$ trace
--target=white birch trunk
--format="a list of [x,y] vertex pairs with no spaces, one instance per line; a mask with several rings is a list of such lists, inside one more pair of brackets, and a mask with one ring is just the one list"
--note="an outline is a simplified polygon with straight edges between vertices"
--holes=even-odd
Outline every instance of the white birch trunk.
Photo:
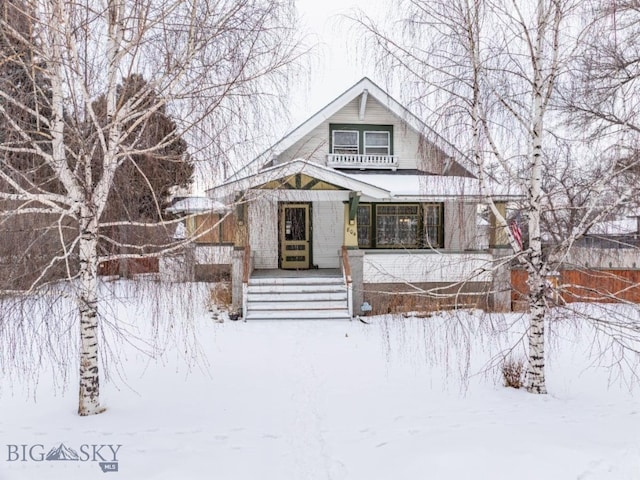
[[529,200],[529,247],[530,251],[529,282],[529,295],[530,321],[528,338],[529,342],[529,353],[527,377],[527,390],[532,393],[547,394],[545,382],[544,325],[547,308],[545,297],[545,286],[544,261],[542,255],[542,244],[540,223],[542,202],[542,143],[544,110],[543,85],[541,67],[544,31],[542,12],[543,4],[539,2],[539,20],[535,56],[533,64],[533,99],[530,160],[531,164],[531,170]]
[[78,297],[78,303],[80,315],[80,339],[79,404],[78,413],[82,416],[97,414],[103,412],[104,408],[100,406],[99,392],[98,339],[97,275],[98,259],[97,245],[98,241],[98,224],[96,216],[92,209],[85,206],[81,210],[79,253],[79,263],[80,291]]

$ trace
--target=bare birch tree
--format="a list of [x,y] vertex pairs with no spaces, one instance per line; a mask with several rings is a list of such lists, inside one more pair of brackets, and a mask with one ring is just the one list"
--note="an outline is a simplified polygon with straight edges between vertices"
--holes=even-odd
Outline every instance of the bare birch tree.
[[[549,277],[557,267],[552,259],[562,258],[575,242],[594,224],[626,202],[632,194],[632,189],[623,187],[612,200],[610,187],[625,170],[599,141],[587,142],[581,132],[569,127],[561,101],[567,87],[577,80],[577,72],[572,68],[583,53],[584,27],[591,22],[591,4],[569,0],[449,0],[445,1],[399,0],[393,6],[401,18],[389,26],[377,24],[364,14],[354,17],[382,59],[381,64],[393,82],[399,83],[417,111],[438,124],[458,145],[466,140],[466,150],[477,168],[475,173],[483,186],[486,201],[509,240],[512,261],[521,264],[528,273],[528,304],[529,314],[527,388],[531,393],[546,394],[545,371],[545,322],[552,306]],[[525,195],[520,206],[527,218],[528,241],[523,248],[511,234],[504,214],[493,201],[488,185],[492,179],[506,184]],[[543,248],[543,241],[555,237],[556,241],[548,251]],[[555,231],[544,231],[544,225],[555,227]]]
[[[183,138],[189,141],[191,158],[215,162],[213,155],[226,153],[249,128],[260,128],[251,120],[257,120],[265,101],[272,105],[285,84],[283,73],[299,54],[295,39],[293,5],[287,0],[196,0],[181,2],[170,0],[88,0],[73,2],[66,0],[5,0],[4,5],[14,9],[23,24],[11,21],[15,16],[3,16],[1,28],[6,39],[18,49],[1,60],[16,67],[35,91],[33,95],[15,95],[16,84],[10,80],[0,86],[0,117],[7,132],[0,146],[0,198],[3,217],[55,218],[58,247],[21,295],[37,295],[50,270],[61,264],[77,305],[80,331],[79,386],[79,415],[100,414],[99,359],[98,264],[105,259],[145,255],[143,246],[119,244],[133,249],[133,253],[102,256],[97,246],[112,227],[127,226],[150,228],[159,222],[105,221],[104,213],[119,170],[129,168],[141,171],[136,159],[163,154]],[[158,112],[167,113],[175,122],[175,129],[158,136],[146,134]],[[146,81],[128,95],[118,95],[123,79],[139,74]],[[155,216],[165,226],[161,209],[162,195],[157,191]],[[17,156],[28,156],[33,168],[23,168],[14,161]],[[0,316],[3,329],[11,328],[10,314]],[[32,171],[47,171],[45,181],[33,177]],[[165,251],[178,247],[167,243]],[[71,266],[77,256],[77,270]],[[106,239],[118,245],[119,239]]]

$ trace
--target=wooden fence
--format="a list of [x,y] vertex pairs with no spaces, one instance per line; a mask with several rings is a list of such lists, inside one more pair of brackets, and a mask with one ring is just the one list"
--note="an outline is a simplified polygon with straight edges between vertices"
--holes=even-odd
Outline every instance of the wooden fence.
[[99,264],[98,275],[118,275],[126,277],[137,274],[154,273],[159,273],[159,259],[156,257],[150,257],[148,258],[137,258],[113,260],[104,261]]
[[[640,270],[636,269],[631,270],[615,269],[576,269],[559,271],[559,277],[551,278],[550,281],[558,286],[557,293],[557,299],[567,303],[578,302],[601,302],[610,303],[622,301],[636,303],[640,303]],[[528,291],[527,281],[528,275],[525,270],[511,270],[512,302],[512,310],[517,311],[525,310]]]

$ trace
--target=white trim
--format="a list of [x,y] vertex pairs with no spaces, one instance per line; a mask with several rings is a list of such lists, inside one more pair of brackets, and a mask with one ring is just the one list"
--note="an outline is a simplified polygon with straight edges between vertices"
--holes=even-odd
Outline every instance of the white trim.
[[[391,132],[387,130],[367,130],[363,132],[363,155],[384,155],[388,156],[392,155],[391,148]],[[386,146],[387,150],[386,154],[377,153],[373,154],[367,152],[367,146],[366,139],[368,133],[376,133],[378,134],[383,133],[387,133],[387,144]],[[382,146],[371,146],[371,148],[385,148]]]
[[366,88],[362,93],[361,97],[360,98],[359,119],[360,121],[364,121],[365,117],[367,100],[368,96],[368,91]]

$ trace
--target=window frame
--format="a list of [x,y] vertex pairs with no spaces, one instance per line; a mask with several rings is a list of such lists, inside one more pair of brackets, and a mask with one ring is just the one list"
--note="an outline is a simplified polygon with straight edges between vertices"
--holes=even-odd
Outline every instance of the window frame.
[[[364,138],[363,139],[363,154],[368,155],[378,155],[391,156],[391,132],[386,130],[383,131],[379,130],[365,130],[363,134]],[[382,146],[367,146],[367,134],[379,134],[381,133],[386,133],[387,139],[387,143],[386,147]],[[386,148],[387,152],[385,153],[368,153],[366,148]]]
[[[419,203],[377,203],[375,206],[375,217],[373,222],[376,226],[375,244],[377,248],[406,248],[415,249],[420,247],[421,242],[420,240],[422,228],[421,216],[421,207]],[[379,218],[384,217],[395,218],[395,232],[394,241],[398,239],[398,235],[400,231],[400,220],[402,216],[407,217],[415,217],[415,230],[413,243],[386,243],[381,246],[379,236]],[[411,208],[415,208],[415,214],[401,213],[396,212],[394,213],[380,213],[380,209],[394,207],[398,210],[398,207]]]
[[[426,203],[422,204],[423,214],[423,228],[422,226],[423,242],[424,248],[437,249],[444,248],[444,203],[440,202],[441,203]],[[428,221],[428,213],[427,215],[428,208],[438,207],[438,223],[434,224],[429,224]],[[431,226],[437,226],[437,242],[433,245],[428,239],[427,229]]]
[[[358,205],[357,219],[358,243],[358,248],[371,248],[374,244],[373,239],[374,241],[373,233],[375,230],[373,226],[373,209],[372,204],[368,203]],[[359,220],[360,216],[360,209],[368,208],[368,213],[369,221],[367,225],[362,225]],[[361,242],[360,229],[366,227],[368,231],[368,242],[366,245]]]
[[358,132],[358,154],[362,154],[365,152],[364,147],[364,140],[365,132],[387,132],[389,140],[388,145],[388,156],[394,155],[394,125],[386,124],[382,125],[368,124],[337,124],[329,123],[329,152],[332,154],[336,154],[335,149],[334,132]]
[[[362,244],[360,235],[358,233],[358,247],[361,249],[443,249],[445,240],[444,209],[444,202],[414,203],[408,203],[365,202],[358,205],[358,209],[365,208],[369,208],[369,225],[367,225],[369,232],[369,245]],[[383,206],[417,207],[417,227],[416,240],[415,244],[388,244],[380,245],[378,241],[378,207],[385,207]],[[429,244],[427,241],[427,230],[428,226],[426,214],[429,207],[438,207],[439,211],[437,229],[438,227],[438,244]],[[363,227],[360,222],[356,222],[358,231]]]
[[[347,155],[352,154],[356,155],[360,154],[360,133],[358,130],[340,129],[334,129],[331,134],[332,138],[332,153],[337,154],[342,154]],[[353,148],[353,145],[342,145],[336,146],[335,135],[337,133],[355,133],[356,137],[355,152],[346,153],[336,152],[336,148],[341,149]]]

